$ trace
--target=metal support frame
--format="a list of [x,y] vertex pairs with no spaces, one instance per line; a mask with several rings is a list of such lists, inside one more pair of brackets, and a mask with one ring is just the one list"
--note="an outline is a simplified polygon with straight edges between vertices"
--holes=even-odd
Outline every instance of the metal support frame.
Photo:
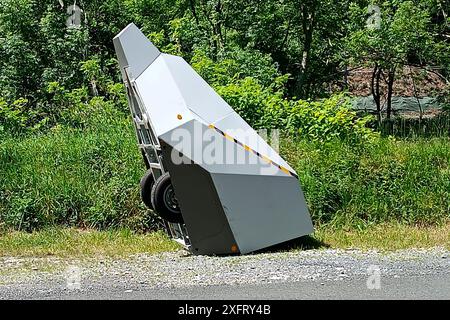
[[[150,169],[155,180],[166,172],[162,160],[161,147],[155,133],[149,116],[143,107],[140,96],[133,80],[132,81],[128,72],[128,68],[123,68],[126,75],[124,82],[126,88],[128,104],[132,115],[132,118],[139,149],[143,157],[147,170]],[[164,221],[164,225],[167,233],[174,240],[183,245],[186,249],[190,249],[190,243],[186,228],[184,224],[167,222],[169,221]]]

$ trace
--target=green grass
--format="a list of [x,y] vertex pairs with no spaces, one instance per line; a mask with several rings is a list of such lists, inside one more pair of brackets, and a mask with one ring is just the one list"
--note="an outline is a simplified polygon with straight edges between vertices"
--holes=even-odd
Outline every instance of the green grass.
[[[171,240],[161,231],[144,234],[137,233],[126,229],[111,231],[83,230],[70,228],[51,228],[31,233],[21,232],[11,232],[0,235],[0,256],[33,257],[53,256],[67,258],[111,257],[116,258],[125,258],[130,255],[140,253],[151,254],[177,250],[181,248],[179,244]],[[337,229],[326,227],[317,228],[311,237],[297,241],[285,247],[279,247],[270,251],[297,249],[324,249],[328,248],[339,249],[355,248],[364,250],[373,249],[384,251],[413,248],[421,248],[444,247],[450,250],[450,222],[437,226],[425,227],[411,226],[399,224],[381,224],[369,227],[363,230],[347,229]]]
[[0,235],[0,256],[47,256],[49,255],[63,257],[101,256],[116,257],[122,257],[137,253],[155,253],[176,250],[180,248],[179,244],[171,240],[162,232],[155,232],[147,234],[139,234],[126,229],[110,231],[83,230],[68,228],[53,228],[31,233],[21,232],[11,232]]
[[450,218],[450,138],[442,138],[407,140],[396,140],[383,138],[378,142],[360,146],[337,141],[322,144],[284,139],[281,151],[288,161],[296,169],[314,220],[317,225],[328,224],[337,227],[351,226],[357,228],[362,228],[375,223],[396,223],[428,225],[445,222]]
[[140,200],[139,191],[139,181],[145,170],[143,163],[138,151],[131,126],[122,125],[117,127],[107,127],[100,130],[89,130],[81,131],[64,129],[43,135],[20,138],[7,138],[0,141],[0,227],[27,231],[55,225],[60,225],[102,229],[114,227],[127,227],[147,230],[155,227],[155,217],[149,214]]
[[[101,230],[119,228],[127,228],[138,231],[157,230],[159,221],[141,202],[139,194],[139,181],[145,170],[141,157],[136,146],[135,136],[129,121],[98,128],[85,127],[84,131],[63,128],[45,134],[14,138],[4,138],[0,140],[0,230],[18,230],[31,231],[54,226],[60,226]],[[324,143],[310,142],[301,139],[283,138],[280,152],[296,170],[306,197],[314,223],[318,226],[326,225],[336,229],[348,227],[363,229],[374,224],[384,223],[427,226],[446,222],[450,217],[450,139],[444,138],[405,140],[382,138],[378,141],[364,145],[336,140]]]
[[369,227],[362,230],[338,228],[338,229],[322,227],[317,229],[314,234],[314,239],[332,248],[350,248],[367,249],[390,250],[395,250],[413,248],[420,248],[443,247],[450,250],[450,222],[440,225],[425,227],[415,226],[400,224],[380,224]]

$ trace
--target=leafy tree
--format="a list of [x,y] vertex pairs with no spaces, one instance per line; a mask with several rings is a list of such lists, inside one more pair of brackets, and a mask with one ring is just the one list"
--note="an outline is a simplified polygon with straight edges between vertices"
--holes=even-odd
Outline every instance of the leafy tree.
[[[409,1],[397,0],[386,0],[378,2],[382,18],[380,28],[366,29],[368,0],[266,0],[110,0],[78,0],[74,3],[81,8],[81,26],[69,29],[66,24],[69,17],[68,8],[74,1],[65,0],[0,0],[0,96],[5,104],[13,106],[15,100],[28,101],[21,105],[21,112],[32,114],[30,124],[45,121],[50,125],[60,122],[59,102],[65,108],[69,108],[69,100],[61,98],[76,92],[87,92],[89,99],[95,97],[112,99],[122,107],[123,98],[112,38],[130,22],[135,22],[162,51],[183,56],[187,61],[191,61],[207,80],[215,86],[228,87],[235,97],[239,94],[246,95],[242,88],[264,94],[276,87],[275,93],[283,98],[319,98],[329,96],[349,65],[366,65],[373,68],[373,94],[381,115],[382,84],[387,83],[387,111],[390,118],[392,89],[397,72],[405,65],[415,65],[436,72],[444,79],[449,79],[450,73],[448,1],[444,0]],[[248,103],[244,109],[249,118],[259,119],[262,103]]]
[[367,6],[351,5],[351,23],[349,27],[350,31],[344,42],[344,51],[350,64],[364,64],[373,68],[371,83],[371,91],[377,107],[378,121],[381,122],[382,113],[382,83],[386,83],[386,104],[387,118],[391,118],[392,110],[392,95],[396,72],[400,70],[405,66],[416,62],[421,65],[437,56],[444,54],[436,40],[429,31],[431,20],[430,14],[425,5],[411,1],[386,0],[381,2],[374,14],[379,14],[377,24],[367,24]]

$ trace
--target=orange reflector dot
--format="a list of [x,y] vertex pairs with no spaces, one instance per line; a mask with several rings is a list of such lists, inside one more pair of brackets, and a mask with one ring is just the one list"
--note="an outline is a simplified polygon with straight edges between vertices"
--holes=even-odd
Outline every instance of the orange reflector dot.
[[231,250],[234,254],[235,253],[239,250],[238,249],[237,245],[232,245]]
[[177,117],[178,120],[182,120],[182,115],[180,114],[178,114]]

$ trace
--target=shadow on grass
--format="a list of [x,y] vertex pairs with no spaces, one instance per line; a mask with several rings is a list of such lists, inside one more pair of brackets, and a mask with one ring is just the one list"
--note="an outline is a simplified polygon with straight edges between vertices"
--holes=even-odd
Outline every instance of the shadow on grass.
[[254,253],[271,253],[288,251],[293,250],[309,250],[323,248],[329,248],[330,245],[309,235],[301,237],[288,241],[266,248],[259,250]]
[[[315,238],[311,236],[307,235],[302,237],[297,238],[269,247],[250,253],[250,255],[255,254],[284,252],[294,250],[309,250],[323,248],[329,248],[330,245]],[[239,256],[239,254],[215,254],[211,256],[221,257]],[[190,257],[196,255],[186,249],[183,249],[184,254],[183,257]]]

